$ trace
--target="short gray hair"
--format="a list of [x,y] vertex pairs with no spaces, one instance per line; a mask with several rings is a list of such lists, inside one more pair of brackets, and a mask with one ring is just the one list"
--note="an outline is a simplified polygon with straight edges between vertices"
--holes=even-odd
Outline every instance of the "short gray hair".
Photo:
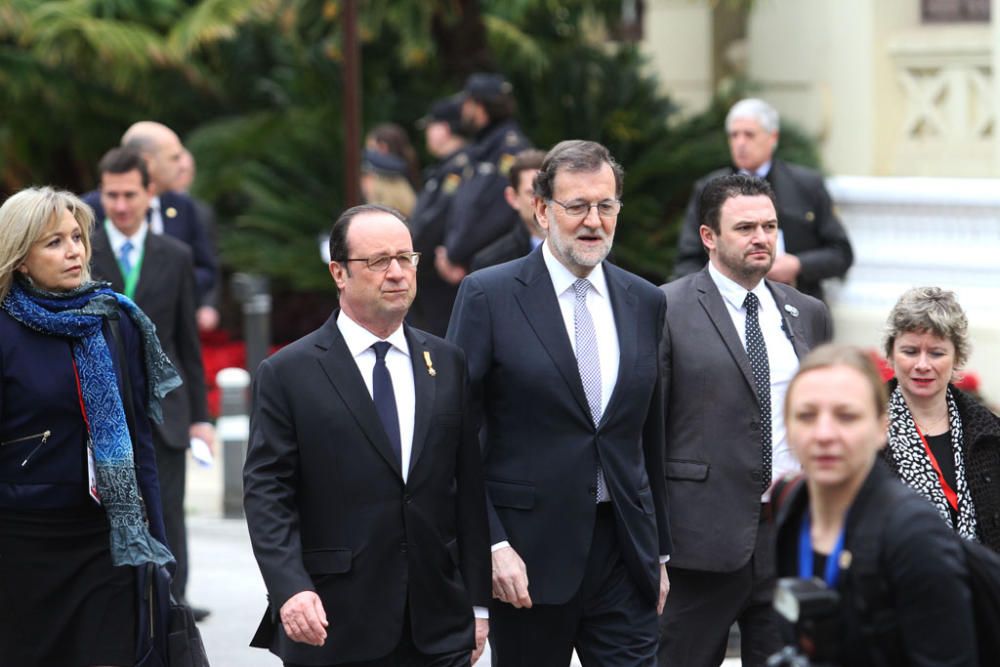
[[745,118],[750,118],[757,121],[765,132],[772,133],[778,132],[780,128],[779,121],[779,115],[776,109],[763,100],[756,98],[747,98],[739,101],[731,107],[726,117],[725,126],[727,132],[731,131],[731,125],[736,119]]
[[592,173],[600,170],[604,164],[609,164],[614,174],[616,189],[616,197],[620,198],[623,190],[624,170],[615,160],[606,147],[596,142],[583,140],[567,140],[559,143],[547,153],[535,178],[534,185],[534,194],[541,199],[550,201],[554,192],[554,183],[557,173],[561,171],[572,173]]
[[24,262],[32,247],[62,215],[63,211],[69,210],[80,226],[85,255],[82,271],[83,282],[90,279],[89,263],[91,255],[90,231],[94,221],[94,214],[90,207],[72,193],[46,186],[24,189],[8,198],[0,208],[0,302],[5,298],[10,289],[15,271]]
[[898,337],[907,333],[922,333],[929,332],[941,338],[950,340],[955,348],[955,367],[962,368],[968,359],[971,349],[968,332],[968,320],[956,297],[954,292],[931,286],[911,288],[902,295],[889,313],[884,340],[884,348],[886,356],[891,359],[895,341]]

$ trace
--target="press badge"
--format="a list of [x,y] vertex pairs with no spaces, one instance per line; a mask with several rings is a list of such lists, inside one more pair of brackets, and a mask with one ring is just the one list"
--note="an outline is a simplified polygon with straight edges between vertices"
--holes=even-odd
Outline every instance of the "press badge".
[[88,491],[90,496],[98,505],[102,505],[97,486],[96,468],[92,441],[88,438],[87,446],[88,468]]

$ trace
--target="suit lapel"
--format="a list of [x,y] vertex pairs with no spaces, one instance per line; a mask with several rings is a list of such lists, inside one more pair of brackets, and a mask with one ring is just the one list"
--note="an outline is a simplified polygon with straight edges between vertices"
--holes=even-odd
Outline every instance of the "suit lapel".
[[553,361],[580,407],[589,420],[590,412],[577,364],[568,336],[554,288],[539,247],[528,256],[524,263],[514,288],[514,295],[526,319],[540,341],[542,346]]
[[802,359],[809,351],[806,340],[801,318],[797,307],[790,303],[787,297],[787,293],[769,281],[765,281],[775,300],[781,316],[786,334],[790,338],[795,352],[798,358]]
[[624,393],[623,387],[627,382],[635,364],[637,349],[637,332],[636,323],[639,319],[637,297],[631,292],[630,285],[621,278],[611,265],[604,263],[604,272],[613,311],[620,349],[618,374],[612,395],[602,416],[601,423],[603,424],[609,414],[614,414],[616,404]]
[[696,288],[700,291],[699,301],[717,330],[749,386],[756,396],[756,386],[748,357],[720,293],[711,278],[706,267],[698,275],[696,282]]
[[436,378],[429,373],[428,364],[425,360],[425,354],[433,360],[430,349],[427,344],[427,338],[421,333],[404,324],[406,337],[409,348],[412,366],[414,382],[415,404],[413,437],[409,467],[409,471],[412,472],[419,457],[423,451],[429,428],[436,395]]
[[152,230],[148,226],[144,244],[141,268],[135,289],[134,300],[138,303],[146,303],[148,298],[156,299],[155,295],[160,292],[159,282],[168,276],[172,275],[171,267],[166,266],[163,253],[159,251],[160,238],[153,234]]
[[102,223],[96,223],[91,238],[92,255],[91,260],[91,269],[94,276],[111,283],[113,290],[120,293],[124,291],[124,283],[119,266],[115,258]]
[[397,474],[402,478],[400,465],[376,411],[371,396],[354,360],[336,324],[336,318],[340,310],[336,310],[323,326],[324,337],[317,343],[317,347],[324,352],[319,356],[319,363],[328,379],[369,441]]

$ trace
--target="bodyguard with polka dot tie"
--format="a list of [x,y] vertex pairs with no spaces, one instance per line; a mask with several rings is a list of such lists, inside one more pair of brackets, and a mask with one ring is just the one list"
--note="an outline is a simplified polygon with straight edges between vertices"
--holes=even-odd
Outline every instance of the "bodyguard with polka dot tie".
[[779,225],[772,190],[766,181],[738,173],[712,180],[702,192],[700,238],[710,257],[706,268],[662,287],[668,302],[661,357],[664,374],[666,426],[665,466],[671,527],[675,548],[667,568],[673,585],[670,602],[661,619],[660,666],[718,667],[725,655],[729,627],[736,621],[740,626],[743,666],[763,665],[781,643],[771,601],[774,579],[769,489],[774,479],[799,468],[786,443],[782,414],[785,390],[803,355],[832,336],[831,316],[821,301],[765,278],[775,259]]

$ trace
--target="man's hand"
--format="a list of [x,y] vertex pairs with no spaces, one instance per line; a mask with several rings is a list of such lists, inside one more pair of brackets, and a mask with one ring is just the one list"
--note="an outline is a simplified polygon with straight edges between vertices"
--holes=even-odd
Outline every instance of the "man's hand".
[[657,614],[661,615],[664,609],[666,599],[668,595],[670,587],[670,583],[665,564],[661,564],[659,595],[657,606]]
[[191,424],[189,428],[189,437],[193,439],[195,438],[203,440],[208,446],[211,451],[215,454],[215,430],[212,424],[207,422],[199,422]]
[[475,665],[484,651],[489,630],[489,619],[475,618],[475,648],[471,656],[471,664]]
[[512,547],[507,546],[492,552],[493,593],[494,597],[517,608],[530,608],[532,604],[528,589],[528,579],[524,562]]
[[774,281],[794,286],[801,269],[801,261],[794,255],[788,254],[784,254],[776,257],[771,269],[767,275],[768,278]]
[[316,646],[323,646],[327,637],[326,627],[328,623],[324,608],[318,595],[312,591],[303,591],[294,595],[283,604],[280,610],[280,616],[284,630],[288,637],[294,641]]
[[449,261],[446,248],[443,246],[438,246],[435,251],[434,265],[441,278],[446,282],[453,285],[457,285],[467,274],[466,270],[460,265],[453,264]]

